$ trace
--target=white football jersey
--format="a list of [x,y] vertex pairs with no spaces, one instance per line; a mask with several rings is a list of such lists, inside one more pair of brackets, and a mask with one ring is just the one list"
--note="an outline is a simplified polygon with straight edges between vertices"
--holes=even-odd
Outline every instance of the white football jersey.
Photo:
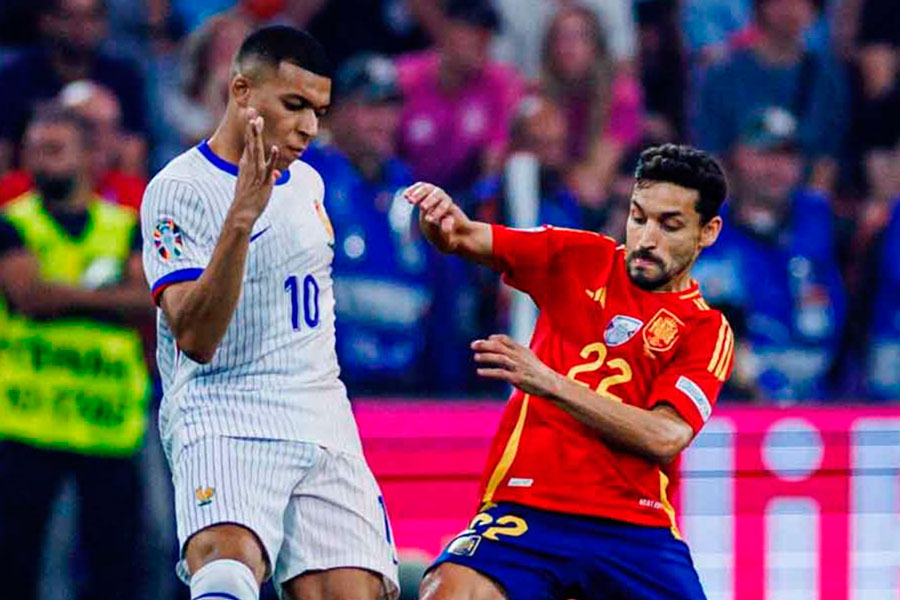
[[[334,300],[331,272],[333,232],[322,202],[324,189],[320,175],[306,163],[295,161],[273,188],[269,204],[252,231],[240,298],[226,333],[209,365],[198,364],[180,351],[162,310],[157,310],[158,362],[164,393],[159,425],[168,450],[210,434],[311,442],[342,451],[360,453],[360,442],[344,385],[340,381],[335,347]],[[205,142],[175,158],[152,179],[146,191],[141,209],[144,269],[156,302],[167,285],[199,278],[210,259],[234,195],[238,167],[216,156]]]

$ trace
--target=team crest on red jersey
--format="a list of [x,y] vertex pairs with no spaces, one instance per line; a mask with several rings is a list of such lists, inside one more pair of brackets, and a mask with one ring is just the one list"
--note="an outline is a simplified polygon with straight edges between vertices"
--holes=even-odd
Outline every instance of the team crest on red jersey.
[[678,339],[683,322],[672,313],[666,309],[660,309],[650,320],[645,327],[643,331],[643,338],[646,348],[653,351],[660,352],[664,352],[670,350]]

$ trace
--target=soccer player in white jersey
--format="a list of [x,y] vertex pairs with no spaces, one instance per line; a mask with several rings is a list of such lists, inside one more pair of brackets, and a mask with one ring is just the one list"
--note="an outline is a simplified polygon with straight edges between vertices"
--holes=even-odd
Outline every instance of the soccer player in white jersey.
[[144,268],[160,313],[158,319],[158,358],[164,390],[160,427],[175,486],[177,526],[182,552],[178,573],[191,587],[191,600],[250,600],[258,598],[261,583],[271,576],[282,598],[310,600],[372,600],[397,596],[396,555],[381,493],[364,460],[345,388],[339,379],[334,336],[334,303],[331,274],[333,233],[322,203],[324,187],[317,172],[298,159],[317,133],[318,121],[330,103],[330,70],[322,47],[308,33],[276,25],[258,30],[246,39],[235,57],[226,114],[211,138],[174,159],[153,178],[143,200]]

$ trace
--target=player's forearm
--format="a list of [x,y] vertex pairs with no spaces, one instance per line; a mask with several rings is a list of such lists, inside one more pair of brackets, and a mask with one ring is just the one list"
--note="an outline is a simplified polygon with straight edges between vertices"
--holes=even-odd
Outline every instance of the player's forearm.
[[559,374],[551,400],[568,413],[598,433],[607,443],[662,464],[670,462],[690,441],[684,429],[678,427],[668,418],[660,414],[616,401],[605,397]]
[[201,275],[167,312],[171,327],[181,350],[194,360],[205,364],[211,361],[230,324],[240,296],[252,222],[229,215],[224,225],[209,262]]
[[91,290],[42,281],[37,281],[12,299],[17,308],[29,316],[36,317],[64,316],[69,314],[98,313],[113,313],[127,316],[152,314],[152,299],[144,286],[127,285]]

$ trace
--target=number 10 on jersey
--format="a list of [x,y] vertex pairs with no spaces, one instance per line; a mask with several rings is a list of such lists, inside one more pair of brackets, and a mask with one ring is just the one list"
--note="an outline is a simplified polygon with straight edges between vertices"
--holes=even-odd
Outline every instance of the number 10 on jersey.
[[[319,287],[313,275],[306,275],[303,280],[302,285],[303,300],[302,304],[304,321],[309,328],[315,328],[319,322]],[[291,323],[293,330],[300,331],[300,285],[297,275],[291,275],[284,281],[284,290],[291,295]]]

